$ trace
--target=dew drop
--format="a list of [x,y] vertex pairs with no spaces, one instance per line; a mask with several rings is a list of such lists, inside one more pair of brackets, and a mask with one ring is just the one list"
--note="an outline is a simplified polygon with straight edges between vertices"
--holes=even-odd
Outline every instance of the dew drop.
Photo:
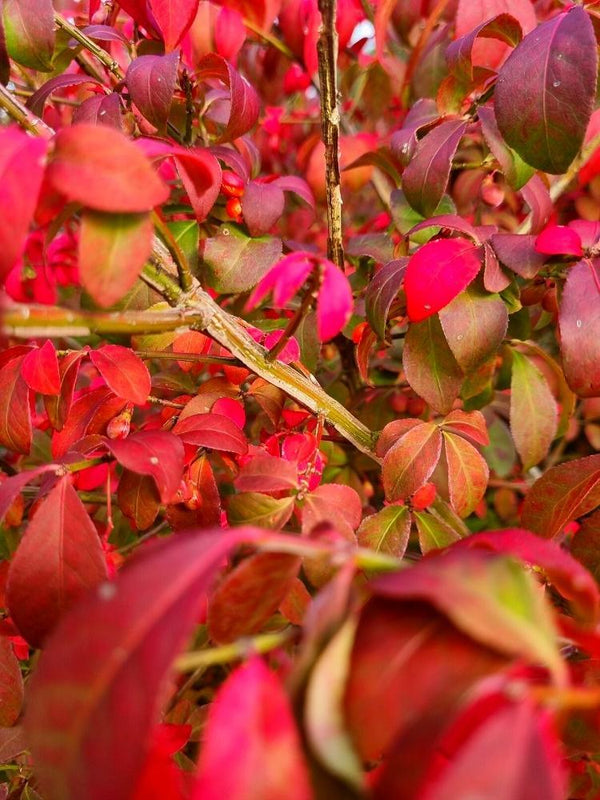
[[556,55],[557,59],[562,60],[564,57],[565,56],[561,53],[560,53]]
[[407,154],[409,149],[408,143],[406,143],[402,146],[401,151],[403,154]]
[[463,339],[463,335],[458,333],[457,338],[458,341],[462,341]]
[[429,310],[431,309],[431,305],[427,304],[424,304],[424,309]]
[[112,599],[115,596],[117,591],[116,586],[112,583],[107,581],[99,585],[98,590],[98,595],[101,600],[108,601]]
[[557,80],[555,82],[554,80],[553,84],[552,84],[554,88],[558,88],[561,84],[561,82]]
[[157,78],[157,82],[162,82],[162,77],[158,76]]
[[155,456],[151,456],[149,459],[150,463],[154,465],[155,465],[159,463],[159,461],[158,457]]
[[99,116],[101,117],[105,115],[106,114],[106,110],[103,110],[99,112]]
[[581,328],[582,326],[582,320],[577,320],[576,322],[576,326],[577,328]]

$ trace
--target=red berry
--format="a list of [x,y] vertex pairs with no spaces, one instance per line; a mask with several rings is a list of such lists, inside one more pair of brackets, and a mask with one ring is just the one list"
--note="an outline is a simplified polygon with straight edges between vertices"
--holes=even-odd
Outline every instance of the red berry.
[[107,424],[106,433],[109,439],[123,439],[127,437],[130,431],[132,412],[130,409],[126,409],[111,419]]
[[231,197],[227,202],[225,208],[227,214],[229,218],[239,223],[243,222],[242,209],[240,199],[237,197]]
[[436,498],[437,491],[435,485],[430,482],[426,483],[412,495],[411,504],[414,510],[419,511],[423,510],[430,506]]
[[230,198],[238,198],[242,197],[245,191],[245,183],[243,179],[235,173],[231,171],[224,171],[222,174],[222,179],[221,188],[222,192]]

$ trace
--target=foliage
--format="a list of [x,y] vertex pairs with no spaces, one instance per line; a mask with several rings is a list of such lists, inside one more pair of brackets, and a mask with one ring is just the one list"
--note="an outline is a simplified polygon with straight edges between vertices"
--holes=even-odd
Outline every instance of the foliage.
[[596,109],[598,4],[550,0],[422,0],[178,0],[0,0],[0,277],[3,282],[0,382],[0,798],[53,800],[354,800],[467,800],[592,800],[600,795],[600,111]]

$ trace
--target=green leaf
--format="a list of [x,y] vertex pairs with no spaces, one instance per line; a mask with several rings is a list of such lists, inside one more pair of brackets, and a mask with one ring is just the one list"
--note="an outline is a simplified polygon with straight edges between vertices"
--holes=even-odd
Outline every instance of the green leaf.
[[284,526],[291,516],[295,501],[294,497],[275,498],[259,492],[245,492],[231,496],[228,501],[228,519],[231,525],[247,524],[265,528],[278,530]]
[[414,518],[417,528],[419,540],[419,544],[421,551],[424,555],[433,550],[442,549],[461,539],[461,536],[452,528],[441,520],[426,511],[421,512],[414,512]]
[[556,402],[551,392],[545,377],[529,359],[517,351],[513,350],[510,410],[510,425],[515,445],[523,463],[525,471],[541,461],[547,454],[556,433],[558,416]]
[[404,555],[408,543],[411,524],[411,518],[408,508],[403,505],[390,505],[364,519],[357,532],[357,538],[360,546],[400,558]]
[[418,394],[436,411],[444,414],[450,411],[462,385],[463,374],[445,338],[438,316],[434,315],[420,322],[411,324],[406,336],[403,355],[403,364],[407,379],[412,389]]
[[55,42],[54,25],[54,16],[52,0],[3,0],[1,6],[6,45],[9,56],[19,65],[43,72],[48,72],[52,70],[52,60]]

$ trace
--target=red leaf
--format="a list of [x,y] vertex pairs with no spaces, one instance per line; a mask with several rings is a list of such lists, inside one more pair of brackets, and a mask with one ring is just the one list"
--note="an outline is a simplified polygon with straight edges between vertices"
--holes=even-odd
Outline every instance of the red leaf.
[[24,358],[22,364],[22,375],[27,384],[32,391],[47,395],[56,395],[60,393],[61,385],[58,361],[54,347],[50,340],[46,340],[43,346],[30,351]]
[[150,0],[149,5],[161,33],[167,53],[172,51],[179,43],[192,24],[198,8],[199,0]]
[[0,726],[9,727],[15,724],[22,710],[24,691],[23,681],[19,664],[10,641],[7,637],[2,635],[0,639]]
[[60,391],[58,396],[45,395],[44,404],[50,423],[55,430],[61,430],[70,411],[75,387],[82,359],[85,355],[85,351],[74,351],[61,358],[59,363],[60,383]]
[[21,366],[25,356],[21,356],[10,361],[0,369],[0,443],[9,449],[17,453],[27,454],[30,450],[32,439],[32,434],[30,404],[30,391],[21,375]]
[[[6,276],[22,253],[29,228],[35,210],[43,176],[48,143],[43,138],[33,138],[15,127],[7,127],[0,132],[0,207],[10,210],[10,214],[0,215],[0,284]],[[23,184],[27,184],[27,191],[23,191]]]
[[593,107],[596,93],[597,47],[592,22],[582,6],[573,5],[569,10],[542,23],[524,38],[500,70],[495,89],[494,99],[498,126],[507,143],[517,151],[527,163],[543,171],[558,174],[565,172],[581,147]]
[[150,214],[113,214],[91,211],[85,211],[82,215],[79,242],[79,265],[82,284],[97,304],[104,307],[110,306],[122,298],[137,280],[151,252],[152,246],[153,226]]
[[[512,15],[505,13],[489,14],[487,8],[479,21],[475,25],[467,23],[469,27],[463,24],[463,29],[469,33],[457,34],[458,38],[446,49],[446,59],[450,70],[462,82],[467,84],[473,80],[474,72],[473,67],[475,63],[474,56],[477,52],[476,48],[480,50],[484,48],[488,51],[486,62],[492,60],[490,51],[497,49],[489,42],[482,42],[483,39],[493,39],[514,46],[519,43],[522,37],[521,25]],[[476,57],[477,66],[484,66],[489,68],[489,63],[480,64],[480,59]],[[531,12],[535,25],[535,16],[531,8]],[[465,4],[461,3],[463,10],[464,15]],[[481,13],[478,8],[476,14]],[[517,0],[515,5],[521,3]]]
[[438,427],[432,423],[423,423],[409,429],[387,452],[383,461],[383,484],[387,501],[394,501],[407,499],[426,482],[434,470],[440,457],[442,442],[442,436]]
[[219,141],[231,141],[248,132],[258,120],[259,104],[257,93],[227,61],[216,54],[210,53],[199,62],[196,76],[197,80],[219,79],[229,88],[231,104],[229,119]]
[[39,476],[48,472],[55,472],[59,466],[55,464],[44,464],[34,469],[21,472],[4,479],[0,484],[0,523],[24,486],[31,481],[35,480]]
[[185,190],[188,196],[198,222],[203,222],[208,216],[220,192],[222,171],[218,161],[208,150],[197,148],[188,149],[178,148],[173,151],[174,160]]
[[156,483],[163,503],[168,503],[179,488],[183,470],[184,448],[179,438],[167,431],[149,430],[135,433],[122,440],[106,440],[106,444],[120,464],[131,471],[144,475],[151,475]]
[[184,443],[200,447],[204,447],[224,452],[230,452],[241,456],[248,451],[248,443],[245,436],[236,423],[226,416],[214,413],[192,415],[178,421],[172,430],[174,434],[178,435]]
[[324,523],[330,524],[345,538],[354,539],[354,532],[359,526],[362,515],[362,504],[356,490],[348,486],[333,483],[322,485],[306,495],[302,509],[302,526],[303,532],[308,533],[315,527]]
[[136,530],[144,530],[150,527],[156,518],[160,509],[160,497],[154,480],[148,475],[143,475],[124,469],[119,481],[117,497],[119,507]]
[[282,553],[258,553],[247,558],[227,574],[214,593],[211,599],[208,612],[208,628],[211,639],[218,643],[229,643],[241,637],[257,633],[276,611],[289,590],[300,569],[301,560],[295,556]]
[[[510,15],[516,19],[525,34],[532,30],[536,25],[536,17],[534,8],[530,0],[483,0],[483,2],[473,3],[468,0],[459,0],[455,23],[455,37],[461,37],[465,36],[479,25],[498,15]],[[475,42],[472,53],[473,64],[496,70],[509,51],[508,47],[502,43],[487,40]]]
[[[422,795],[424,800],[455,800],[460,797],[484,797],[488,800],[513,800],[518,797],[542,797],[546,800],[562,800],[565,796],[565,776],[561,763],[560,744],[548,711],[537,709],[529,699],[516,704],[511,704],[497,710],[478,725],[457,752],[453,753],[446,767],[433,786]],[[532,775],[537,776],[532,789]]]
[[251,181],[247,184],[241,200],[242,213],[246,224],[252,236],[260,236],[269,232],[275,223],[279,220],[283,213],[285,200],[283,189],[271,183],[260,183],[256,181]]
[[205,733],[205,740],[200,755],[198,781],[191,800],[280,800],[310,800],[313,796],[296,726],[289,701],[276,675],[266,667],[263,661],[256,656],[236,670],[223,685],[211,708]]
[[489,469],[484,459],[474,446],[460,436],[444,431],[443,435],[446,460],[448,468],[448,483],[450,502],[453,509],[459,516],[464,517],[470,514],[477,506],[485,494],[489,475]]
[[600,604],[600,589],[588,571],[576,559],[557,544],[546,540],[524,529],[508,529],[474,534],[462,540],[460,547],[476,548],[481,547],[495,552],[513,555],[525,562],[542,569],[547,578],[561,595],[570,601],[581,618],[589,622],[597,620]]
[[298,488],[298,482],[297,465],[293,462],[264,453],[254,456],[249,462],[242,467],[239,474],[234,483],[236,489],[240,492],[271,492]]
[[179,52],[173,52],[165,56],[145,55],[135,58],[129,65],[125,78],[126,85],[133,101],[141,113],[152,125],[161,130],[166,126],[176,86],[179,57]]
[[89,353],[90,359],[109,387],[116,395],[137,405],[145,405],[151,390],[151,380],[149,372],[145,364],[131,349],[117,345],[105,345]]
[[459,119],[450,119],[442,122],[419,141],[416,151],[409,164],[404,171],[402,178],[402,187],[407,200],[413,208],[425,217],[429,217],[433,215],[447,187],[452,162],[459,143],[467,128],[467,123]]
[[552,538],[558,535],[569,521],[590,512],[600,504],[600,454],[584,458],[572,460],[549,469],[533,484],[528,493],[523,506],[521,521],[524,527],[546,538]]
[[7,584],[7,604],[12,617],[20,632],[33,647],[40,647],[65,612],[75,604],[88,589],[99,584],[107,575],[105,559],[97,531],[72,485],[69,477],[63,477],[42,502],[28,526],[10,566]]
[[410,320],[416,322],[426,319],[444,307],[469,285],[481,268],[481,250],[471,242],[463,239],[441,239],[426,243],[411,257],[406,270],[404,283],[407,300],[407,309]]
[[583,255],[581,239],[577,232],[568,226],[556,225],[549,225],[536,237],[535,247],[536,251],[540,253],[554,255],[570,255],[579,257]]
[[203,532],[182,534],[149,550],[120,573],[114,583],[106,583],[79,603],[64,619],[48,642],[33,680],[25,722],[38,776],[49,800],[129,800],[143,768],[171,660],[183,646],[195,622],[205,594],[224,558],[238,542],[237,536]]
[[569,270],[561,300],[559,318],[561,351],[563,358],[563,366],[568,385],[578,395],[584,397],[597,396],[600,392],[600,259],[585,259],[580,261]]
[[148,211],[167,200],[169,196],[169,188],[157,175],[139,148],[123,134],[108,126],[78,125],[61,129],[56,136],[54,151],[46,172],[47,178],[53,188],[71,201],[76,201],[97,211],[132,213]]
[[107,387],[101,387],[82,394],[74,401],[68,413],[62,430],[54,434],[52,441],[52,455],[56,458],[63,456],[74,444],[88,434],[96,434],[103,433],[108,422],[125,407],[127,401],[115,396]]
[[3,0],[2,13],[5,39],[9,56],[20,65],[44,72],[51,71],[55,40],[54,16],[52,0]]

